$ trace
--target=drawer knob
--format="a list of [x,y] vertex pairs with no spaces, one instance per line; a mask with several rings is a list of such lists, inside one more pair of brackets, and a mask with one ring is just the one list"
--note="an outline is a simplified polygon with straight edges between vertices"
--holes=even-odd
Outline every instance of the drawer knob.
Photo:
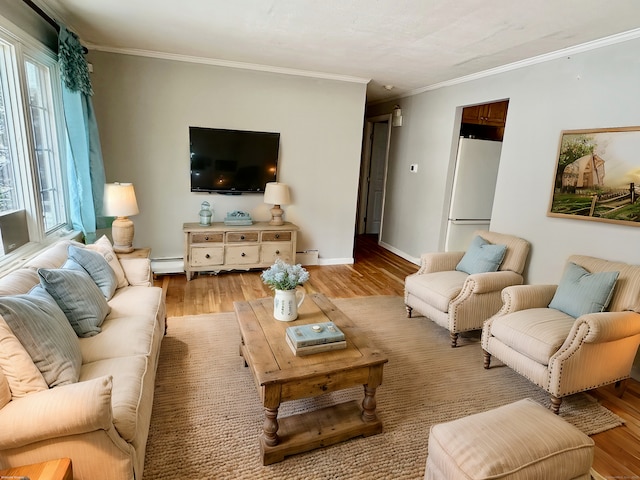
[[281,254],[280,253],[279,249],[278,251],[277,249],[275,253],[277,254],[275,255],[277,255]]
[[245,238],[244,234],[243,236],[242,234],[240,237],[241,240],[244,240]]
[[275,234],[275,238],[277,239],[281,237],[280,236],[279,234]]
[[210,254],[206,254],[205,257],[205,258],[209,259],[210,258]]
[[246,255],[243,251],[241,254],[242,257],[245,257]]
[[206,236],[204,237],[207,242],[209,239],[209,238],[210,237]]

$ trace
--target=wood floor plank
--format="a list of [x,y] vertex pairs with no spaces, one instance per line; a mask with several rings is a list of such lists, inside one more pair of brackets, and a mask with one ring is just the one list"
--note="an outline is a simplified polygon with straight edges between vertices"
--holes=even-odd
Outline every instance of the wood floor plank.
[[[353,265],[307,266],[311,279],[303,286],[307,293],[321,293],[331,298],[346,298],[377,295],[387,295],[404,296],[404,280],[406,276],[417,271],[418,267],[378,245],[377,236],[366,235],[357,237]],[[154,280],[155,285],[162,287],[165,294],[168,316],[179,316],[205,313],[233,311],[233,301],[242,301],[271,296],[272,292],[260,279],[260,271],[244,272],[222,272],[218,275],[198,274],[188,283],[184,274],[159,276]],[[631,379],[623,396],[619,399],[611,387],[604,387],[588,392],[606,407],[624,419],[626,425],[592,436],[596,444],[594,467],[604,478],[619,478],[640,479],[640,382]]]

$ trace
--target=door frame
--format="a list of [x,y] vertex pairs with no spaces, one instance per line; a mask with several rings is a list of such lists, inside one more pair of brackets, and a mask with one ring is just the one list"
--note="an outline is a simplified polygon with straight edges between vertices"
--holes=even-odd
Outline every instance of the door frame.
[[369,193],[369,176],[371,167],[373,125],[376,123],[382,123],[386,122],[388,124],[384,163],[382,203],[381,210],[380,231],[378,235],[378,243],[382,236],[384,224],[384,211],[386,191],[391,134],[392,128],[392,113],[375,116],[366,118],[361,161],[358,194],[358,203],[356,223],[356,234],[363,234],[366,230],[367,201]]

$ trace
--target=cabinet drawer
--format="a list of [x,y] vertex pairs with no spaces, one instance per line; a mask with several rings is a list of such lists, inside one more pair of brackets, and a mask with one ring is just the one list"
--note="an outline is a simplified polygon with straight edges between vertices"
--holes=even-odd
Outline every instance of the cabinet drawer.
[[191,247],[191,255],[190,262],[191,266],[197,267],[213,265],[220,265],[224,263],[224,246],[219,246],[215,247]]
[[287,242],[291,241],[292,236],[292,232],[262,232],[262,242],[281,241],[287,241]]
[[225,264],[231,265],[235,264],[239,264],[243,265],[248,264],[255,264],[259,262],[260,245],[244,245],[242,246],[226,246]]
[[226,240],[228,243],[249,242],[258,242],[259,232],[227,232]]
[[224,238],[224,234],[221,232],[218,233],[217,232],[213,233],[191,233],[191,243],[206,243],[215,242],[219,243],[223,242]]
[[292,248],[291,243],[285,243],[281,244],[263,244],[261,252],[261,263],[265,263],[270,264],[274,263],[277,258],[281,258],[284,262],[291,263],[292,261]]

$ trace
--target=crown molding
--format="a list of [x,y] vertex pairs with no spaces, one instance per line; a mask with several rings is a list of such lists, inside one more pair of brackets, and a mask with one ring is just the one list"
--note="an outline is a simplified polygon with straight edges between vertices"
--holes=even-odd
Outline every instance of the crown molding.
[[[402,98],[441,88],[460,84],[515,70],[521,68],[538,64],[568,56],[577,54],[624,42],[635,39],[640,38],[640,28],[597,39],[596,40],[546,54],[540,55],[473,74],[441,82],[407,92],[395,98]],[[389,101],[393,99],[388,99],[384,101]]]
[[362,84],[368,84],[370,79],[359,77],[304,70],[241,62],[177,54],[135,49],[124,49],[91,44],[86,44],[90,50],[160,59],[233,68],[289,75]]

